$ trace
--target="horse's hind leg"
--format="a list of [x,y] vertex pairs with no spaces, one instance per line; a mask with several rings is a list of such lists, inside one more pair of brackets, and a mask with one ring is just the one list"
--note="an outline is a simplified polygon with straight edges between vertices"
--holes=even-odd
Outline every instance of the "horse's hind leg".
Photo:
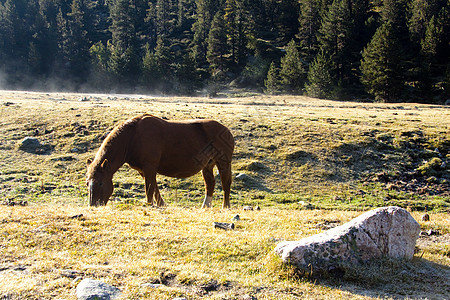
[[154,194],[156,202],[158,207],[162,207],[165,206],[165,203],[163,199],[160,194],[159,188],[158,187],[156,183],[155,190]]
[[231,164],[231,162],[218,162],[217,165],[221,179],[223,191],[224,193],[223,204],[223,208],[230,208],[230,195],[232,179]]
[[202,208],[206,208],[211,207],[212,202],[212,198],[214,191],[215,184],[215,180],[213,172],[214,165],[215,165],[213,161],[210,161],[204,169],[203,167],[202,173],[204,180],[206,189],[206,193],[203,204],[202,203]]

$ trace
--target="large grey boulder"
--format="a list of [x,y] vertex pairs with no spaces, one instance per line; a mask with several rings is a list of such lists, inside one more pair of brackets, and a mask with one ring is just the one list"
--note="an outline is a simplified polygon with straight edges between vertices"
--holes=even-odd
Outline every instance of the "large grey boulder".
[[367,212],[347,223],[324,232],[298,241],[287,241],[279,243],[275,249],[275,253],[281,257],[284,263],[288,263],[306,271],[313,269],[326,271],[344,265],[351,265],[377,258],[385,257],[411,259],[414,253],[415,244],[420,232],[420,226],[406,210],[399,207],[381,207]]
[[107,284],[101,281],[88,278],[81,280],[76,289],[76,295],[78,300],[110,300],[117,299],[121,293],[119,289],[113,286]]

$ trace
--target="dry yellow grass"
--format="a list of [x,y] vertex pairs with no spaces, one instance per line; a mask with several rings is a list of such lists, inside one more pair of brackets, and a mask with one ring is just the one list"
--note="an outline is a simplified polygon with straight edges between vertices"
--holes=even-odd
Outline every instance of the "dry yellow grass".
[[[364,186],[357,176],[358,172],[371,172],[363,167],[370,155],[377,156],[371,145],[387,136],[392,142],[392,151],[379,161],[386,165],[380,169],[390,173],[397,166],[390,161],[402,161],[401,153],[409,150],[394,146],[405,141],[401,133],[419,131],[423,133],[425,147],[448,147],[450,111],[445,107],[408,104],[378,104],[333,102],[300,97],[256,97],[213,99],[201,98],[56,94],[3,92],[0,97],[0,200],[28,201],[28,207],[0,205],[0,297],[7,299],[74,299],[75,276],[97,278],[120,288],[127,299],[170,299],[181,296],[191,299],[244,299],[246,294],[262,299],[327,299],[418,298],[441,299],[450,293],[449,220],[448,213],[439,213],[449,207],[448,194],[424,196],[386,191],[385,185]],[[234,182],[231,210],[220,210],[221,187],[217,187],[212,210],[199,210],[203,187],[200,174],[186,181],[159,177],[162,194],[170,205],[164,209],[145,207],[142,178],[125,166],[114,176],[116,200],[104,208],[87,208],[84,180],[85,163],[95,152],[105,135],[117,122],[144,112],[171,119],[214,118],[231,128],[237,142],[233,173],[245,172],[255,180],[249,183]],[[357,210],[365,210],[384,203],[406,205],[416,201],[433,208],[430,222],[419,222],[424,230],[439,230],[439,237],[421,238],[420,249],[412,262],[381,262],[357,271],[351,269],[345,278],[321,280],[298,279],[289,269],[284,269],[271,253],[277,242],[305,237],[322,231],[326,222],[343,223],[360,214]],[[53,148],[43,155],[18,150],[21,139],[32,135]],[[229,222],[237,213],[241,218],[233,232],[214,229],[211,222]],[[334,210],[301,210],[298,201],[310,201],[317,207],[334,207]],[[242,205],[261,205],[262,211],[242,211]],[[398,197],[388,202],[382,199],[387,195]],[[412,212],[415,219],[420,220],[421,212]],[[448,182],[438,185],[448,190]],[[163,285],[151,288],[147,283]],[[358,196],[362,188],[365,196]],[[78,101],[86,96],[89,101]]]
[[[245,294],[254,295],[260,299],[293,299],[302,298],[321,299],[371,298],[377,295],[398,296],[404,293],[411,298],[421,297],[436,298],[442,297],[449,284],[445,282],[445,276],[449,273],[450,259],[439,253],[425,251],[405,268],[396,266],[397,271],[408,270],[408,275],[416,280],[406,280],[397,274],[386,274],[392,282],[386,287],[370,275],[360,276],[361,282],[342,282],[335,286],[325,283],[315,284],[306,280],[291,279],[279,269],[278,261],[272,256],[272,250],[278,241],[297,239],[322,231],[319,225],[328,221],[345,222],[356,216],[357,212],[288,210],[271,209],[254,211],[184,208],[173,206],[163,209],[140,206],[92,208],[69,205],[34,204],[28,207],[4,207],[0,213],[2,257],[0,261],[0,290],[4,296],[17,299],[73,298],[75,284],[67,270],[75,271],[74,276],[97,278],[119,287],[127,299],[170,299],[177,296],[183,296],[189,299],[238,299]],[[235,213],[241,216],[234,231],[225,231],[213,228],[212,221],[230,222]],[[448,215],[432,214],[433,223],[449,228]],[[432,284],[429,280],[418,278],[422,273],[444,281]],[[147,287],[146,283],[164,283],[158,288]],[[430,263],[438,264],[430,269]],[[364,284],[369,284],[369,288],[364,289]],[[440,292],[436,287],[445,289]]]

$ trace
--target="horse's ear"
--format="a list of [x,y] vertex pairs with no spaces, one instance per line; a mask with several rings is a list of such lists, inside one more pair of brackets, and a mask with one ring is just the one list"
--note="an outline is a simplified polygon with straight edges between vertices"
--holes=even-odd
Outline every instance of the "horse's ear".
[[105,170],[109,167],[109,163],[107,159],[104,159],[104,160],[101,165],[101,168]]
[[87,160],[87,166],[89,167],[93,160],[90,158],[88,159]]

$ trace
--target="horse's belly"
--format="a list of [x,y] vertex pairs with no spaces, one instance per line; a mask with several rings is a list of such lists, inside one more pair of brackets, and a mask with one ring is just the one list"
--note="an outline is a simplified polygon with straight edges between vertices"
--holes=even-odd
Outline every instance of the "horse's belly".
[[191,177],[199,172],[204,168],[204,164],[197,162],[191,162],[188,160],[184,160],[171,159],[167,160],[161,160],[159,166],[159,167],[157,172],[162,175],[170,177],[183,178]]

